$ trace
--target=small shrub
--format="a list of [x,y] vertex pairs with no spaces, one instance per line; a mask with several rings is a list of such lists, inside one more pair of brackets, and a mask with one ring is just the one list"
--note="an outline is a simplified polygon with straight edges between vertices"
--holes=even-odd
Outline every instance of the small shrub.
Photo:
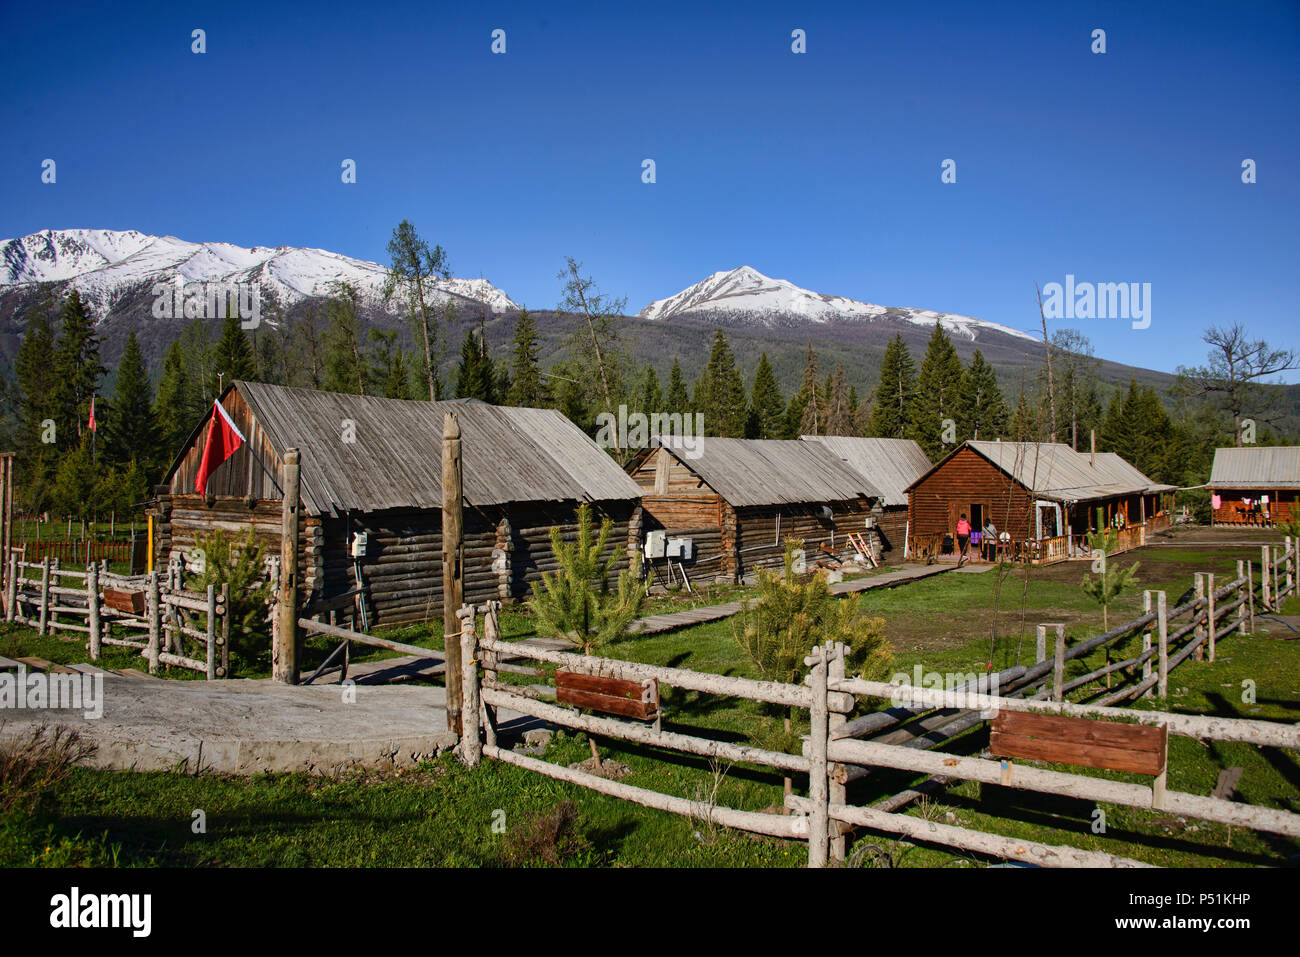
[[242,668],[255,669],[270,667],[270,628],[268,618],[268,604],[270,597],[270,583],[265,574],[263,563],[264,550],[250,528],[243,538],[233,541],[222,531],[218,530],[197,540],[197,545],[204,553],[204,570],[197,578],[197,586],[203,590],[210,584],[220,587],[229,583],[230,648],[232,671]]
[[95,749],[93,745],[83,742],[76,731],[60,727],[51,728],[41,725],[26,736],[0,741],[0,817],[15,814],[36,815],[46,810],[60,787],[70,775],[73,765],[91,755]]
[[503,845],[499,853],[503,861],[510,866],[560,866],[568,862],[585,863],[593,849],[583,831],[578,809],[574,801],[565,799],[550,810],[531,814],[509,831],[503,839]]

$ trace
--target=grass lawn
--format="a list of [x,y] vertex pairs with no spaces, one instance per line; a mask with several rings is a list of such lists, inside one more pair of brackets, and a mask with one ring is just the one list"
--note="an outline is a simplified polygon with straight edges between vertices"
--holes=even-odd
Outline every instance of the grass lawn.
[[[805,844],[733,833],[610,798],[491,761],[472,772],[446,757],[408,773],[364,772],[337,779],[292,775],[229,778],[205,774],[108,772],[74,768],[46,810],[10,813],[0,824],[0,866],[53,864],[190,865],[499,865],[524,863],[611,866],[788,866],[806,863]],[[1087,565],[1070,563],[1046,568],[940,576],[862,595],[863,607],[885,620],[899,670],[981,672],[1032,659],[1035,623],[1065,621],[1071,642],[1101,631],[1100,609],[1077,588]],[[1159,865],[1211,867],[1295,864],[1300,853],[1298,842],[1145,810],[1106,806],[1104,833],[1094,833],[1094,805],[1025,792],[1005,794],[964,782],[910,808],[909,813],[1011,836],[1105,851]],[[1261,620],[1261,634],[1223,639],[1215,663],[1188,661],[1171,675],[1169,701],[1138,704],[1178,711],[1295,721],[1300,719],[1300,645],[1281,624]],[[630,767],[626,783],[733,807],[760,811],[780,805],[782,778],[765,768],[712,766],[704,760],[600,740],[601,753]],[[1237,795],[1245,802],[1300,812],[1300,754],[1171,737],[1169,788],[1208,795],[1223,767],[1243,767]],[[751,677],[754,669],[737,649],[731,620],[610,645],[607,656]],[[755,704],[664,688],[665,729],[769,745],[780,733],[780,718]],[[1119,559],[1140,561],[1138,592],[1123,596],[1111,609],[1112,625],[1139,612],[1142,588],[1164,588],[1175,605],[1198,570],[1231,576],[1245,549],[1173,542],[1176,547],[1147,548]],[[990,861],[874,835],[861,836],[853,863],[868,866],[984,866]],[[13,657],[15,645],[52,660],[75,658],[79,645],[10,628],[0,639],[0,653]],[[863,805],[890,795],[918,779],[908,773],[879,771],[850,787],[850,801]],[[567,765],[589,756],[585,736],[556,735],[545,758]],[[437,623],[388,631],[390,637],[430,647],[442,645]],[[508,639],[534,632],[527,614],[511,608],[501,622]],[[987,730],[975,729],[944,749],[974,754],[987,745]],[[1068,768],[1078,773],[1145,782],[1137,776]],[[206,834],[192,833],[194,810],[206,812]],[[1069,674],[1083,674],[1103,659],[1071,663]],[[574,801],[576,821],[565,824],[564,801]]]

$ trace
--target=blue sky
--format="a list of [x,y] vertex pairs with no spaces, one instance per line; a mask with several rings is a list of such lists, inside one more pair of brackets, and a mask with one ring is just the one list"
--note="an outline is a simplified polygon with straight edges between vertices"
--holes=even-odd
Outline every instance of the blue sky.
[[[1034,282],[1151,282],[1151,327],[1137,331],[1122,319],[1074,320],[1104,357],[1162,369],[1203,361],[1205,327],[1239,320],[1274,345],[1300,345],[1300,168],[1300,7],[1293,3],[909,4],[310,4],[6,4],[0,34],[0,238],[51,228],[116,228],[249,245],[309,245],[382,262],[393,226],[404,217],[448,251],[455,275],[487,278],[530,308],[554,308],[564,256],[572,256],[633,311],[719,270],[744,264],[818,291],[880,303],[958,312],[1031,330],[1037,323]],[[57,159],[57,184],[39,182],[44,157]],[[207,53],[190,53],[192,29],[206,30]],[[807,54],[791,53],[791,30],[806,30]],[[1241,183],[1242,159],[1256,160],[1258,183]],[[357,183],[340,183],[343,159],[357,161]],[[506,30],[507,53],[489,52],[494,28]],[[641,183],[642,159],[655,159],[657,183]],[[941,183],[941,162],[956,160],[957,183]],[[1091,53],[1094,28],[1106,30],[1107,53]]]

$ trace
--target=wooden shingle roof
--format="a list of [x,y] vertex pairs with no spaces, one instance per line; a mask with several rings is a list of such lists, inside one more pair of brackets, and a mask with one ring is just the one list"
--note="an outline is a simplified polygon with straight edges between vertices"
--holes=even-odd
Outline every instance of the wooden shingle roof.
[[826,503],[852,500],[861,497],[880,499],[880,493],[871,483],[822,445],[796,440],[762,440],[704,436],[696,439],[691,447],[674,438],[662,438],[661,445],[732,505],[738,507],[790,504]]
[[604,451],[558,411],[494,406],[474,400],[431,402],[368,397],[239,381],[230,387],[238,390],[279,457],[289,448],[300,449],[302,498],[307,511],[317,514],[389,509],[441,507],[441,449],[444,413],[454,411],[461,427],[464,499],[472,507],[521,502],[636,500],[642,491]]
[[931,468],[930,460],[917,442],[909,439],[877,438],[807,435],[802,440],[824,445],[870,482],[882,494],[882,504],[886,506],[906,506],[908,502],[907,487]]
[[1300,447],[1294,446],[1270,447],[1216,448],[1209,487],[1216,489],[1252,489],[1272,490],[1300,488]]

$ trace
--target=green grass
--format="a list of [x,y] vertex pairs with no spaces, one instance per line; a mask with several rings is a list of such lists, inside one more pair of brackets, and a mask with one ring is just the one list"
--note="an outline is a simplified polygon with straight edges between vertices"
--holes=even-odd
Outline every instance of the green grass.
[[[473,771],[448,757],[408,773],[372,772],[334,780],[297,774],[239,778],[173,773],[139,774],[78,769],[58,795],[58,811],[36,819],[14,817],[0,825],[0,864],[243,865],[500,865],[508,837],[492,832],[493,813],[502,810],[509,830],[571,798],[577,805],[584,844],[562,861],[573,866],[776,866],[805,864],[805,844],[732,833],[566,785],[525,770],[489,761]],[[1070,642],[1100,632],[1100,611],[1077,587],[1086,565],[1072,564],[1010,573],[949,574],[862,595],[863,608],[886,619],[899,670],[981,672],[1032,659],[1035,623],[1067,620]],[[1159,865],[1213,867],[1294,864],[1298,842],[1146,810],[1106,806],[1106,834],[1093,834],[1093,805],[1016,791],[1010,798],[961,782],[907,813],[1024,839],[1105,851]],[[1290,721],[1300,720],[1300,644],[1275,624],[1268,634],[1223,639],[1215,663],[1188,661],[1171,675],[1169,701],[1145,700],[1136,707]],[[707,761],[601,739],[601,754],[630,766],[627,783],[699,801],[717,787],[717,803],[753,811],[780,805],[782,775],[756,767],[714,768]],[[1300,812],[1300,754],[1175,737],[1170,740],[1169,788],[1208,795],[1223,767],[1243,767],[1238,800]],[[607,646],[605,656],[724,674],[756,676],[734,641],[734,619]],[[666,729],[766,745],[779,730],[779,719],[757,704],[662,687]],[[1112,625],[1139,612],[1142,587],[1167,589],[1171,604],[1190,586],[1192,570],[1232,575],[1239,551],[1211,548],[1141,550],[1140,589],[1112,607]],[[932,847],[865,834],[856,862],[905,866],[983,866],[990,862]],[[908,773],[880,771],[851,786],[850,801],[867,805],[918,780]],[[589,756],[584,736],[556,735],[546,759],[567,765]],[[387,631],[392,638],[431,648],[442,646],[438,622]],[[533,634],[534,621],[521,609],[506,609],[501,622],[507,639]],[[974,754],[987,746],[987,730],[977,729],[944,748]],[[1092,670],[1105,659],[1099,652],[1069,666],[1067,677]],[[1070,767],[1061,770],[1146,783],[1142,777]],[[191,833],[193,810],[207,811],[207,834]],[[55,647],[47,637],[30,648],[55,661]],[[15,641],[28,640],[8,629],[0,640],[0,655]],[[1132,638],[1114,657],[1123,658],[1140,645]],[[325,638],[313,655],[334,645]],[[1256,700],[1242,700],[1251,686]]]

